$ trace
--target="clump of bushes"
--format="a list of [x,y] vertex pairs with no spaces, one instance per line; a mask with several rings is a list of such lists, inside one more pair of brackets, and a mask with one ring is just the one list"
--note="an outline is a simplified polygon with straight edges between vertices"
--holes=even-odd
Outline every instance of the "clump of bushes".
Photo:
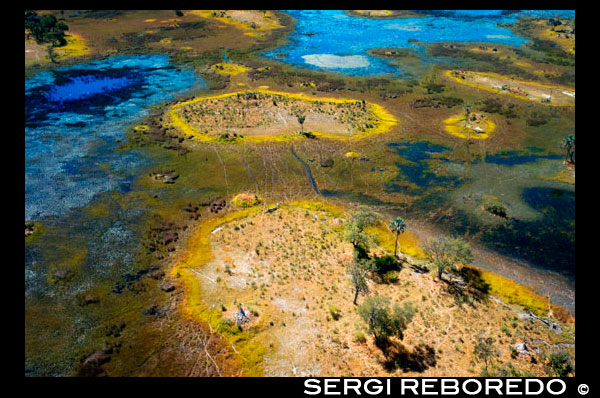
[[505,104],[497,98],[493,97],[483,99],[480,109],[485,112],[490,113],[494,113],[503,115],[508,118],[517,118],[518,116],[515,112],[515,108],[514,104]]
[[394,256],[390,255],[379,257],[374,258],[374,271],[381,275],[385,275],[389,273],[398,269],[400,265],[398,261]]
[[534,127],[538,127],[545,124],[549,121],[550,121],[551,116],[548,114],[544,112],[538,111],[533,111],[530,115],[527,120],[527,124],[530,126]]
[[507,211],[505,207],[495,196],[487,195],[484,199],[483,209],[493,215],[504,218],[507,218]]
[[567,377],[575,371],[573,362],[571,357],[567,351],[563,350],[559,350],[551,353],[546,360],[545,363],[546,372],[549,374],[553,374],[558,377]]
[[254,194],[240,193],[233,198],[232,203],[238,207],[240,207],[245,208],[254,206],[260,203],[261,203],[262,199],[257,195]]

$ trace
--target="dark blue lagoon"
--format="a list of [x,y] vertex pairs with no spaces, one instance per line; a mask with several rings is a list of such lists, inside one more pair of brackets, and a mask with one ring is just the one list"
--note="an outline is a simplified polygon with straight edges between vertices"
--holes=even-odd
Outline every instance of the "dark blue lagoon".
[[510,29],[497,26],[498,24],[515,22],[519,17],[527,15],[549,17],[559,13],[564,17],[574,17],[574,11],[557,10],[506,12],[498,10],[428,11],[426,16],[417,18],[375,19],[350,16],[341,10],[288,10],[297,21],[295,30],[289,37],[289,43],[264,53],[267,57],[299,66],[354,75],[366,75],[389,74],[401,76],[406,72],[396,66],[391,66],[383,60],[367,54],[367,50],[377,48],[406,48],[414,50],[424,63],[444,62],[425,55],[424,48],[413,41],[425,43],[450,41],[469,42],[487,42],[518,46],[528,41],[514,34]]
[[52,215],[60,215],[73,208],[85,205],[99,192],[119,188],[127,190],[137,167],[144,163],[144,158],[135,151],[116,152],[120,141],[128,128],[148,114],[148,107],[183,94],[190,90],[203,87],[204,83],[189,67],[181,68],[170,64],[168,55],[143,55],[139,56],[117,56],[102,60],[41,73],[25,81],[25,218],[39,220]]

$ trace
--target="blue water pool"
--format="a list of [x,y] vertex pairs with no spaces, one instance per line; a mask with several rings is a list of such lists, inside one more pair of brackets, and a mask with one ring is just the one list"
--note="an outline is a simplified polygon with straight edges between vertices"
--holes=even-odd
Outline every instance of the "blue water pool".
[[204,86],[202,79],[195,75],[192,68],[179,68],[169,63],[169,57],[162,55],[143,55],[138,56],[117,56],[102,60],[41,73],[25,81],[25,218],[39,220],[54,215],[60,215],[73,208],[85,205],[99,192],[114,189],[129,190],[136,169],[146,161],[138,152],[116,152],[127,128],[147,115],[149,106]]
[[427,16],[418,18],[384,19],[373,19],[349,16],[343,10],[288,10],[297,21],[294,32],[290,34],[288,43],[264,53],[266,57],[308,68],[338,72],[351,75],[369,75],[388,74],[402,76],[406,72],[397,66],[391,66],[383,60],[367,54],[367,50],[375,48],[407,48],[415,50],[424,63],[443,62],[425,55],[424,49],[411,40],[427,43],[449,41],[476,42],[487,42],[519,46],[527,40],[512,33],[510,29],[497,26],[502,23],[513,23],[521,16],[527,15],[545,17],[553,16],[558,13],[565,17],[574,17],[574,10],[542,10],[511,12],[492,10],[430,11]]

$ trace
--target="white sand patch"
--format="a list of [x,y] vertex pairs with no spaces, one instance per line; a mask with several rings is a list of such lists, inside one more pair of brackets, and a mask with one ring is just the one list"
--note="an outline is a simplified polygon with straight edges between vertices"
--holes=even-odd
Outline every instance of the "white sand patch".
[[310,54],[302,57],[307,64],[325,68],[342,68],[346,69],[355,68],[365,68],[370,65],[367,57],[360,55],[355,55],[341,56],[330,54]]

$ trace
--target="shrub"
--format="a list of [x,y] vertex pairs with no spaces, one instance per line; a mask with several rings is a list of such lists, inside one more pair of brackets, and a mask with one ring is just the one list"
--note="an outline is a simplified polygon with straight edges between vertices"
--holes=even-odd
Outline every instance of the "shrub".
[[354,334],[354,340],[356,343],[363,344],[366,342],[366,338],[365,334],[361,331],[359,331]]
[[331,317],[335,320],[339,320],[341,316],[341,310],[336,306],[332,304],[331,306],[330,304],[329,310]]
[[398,276],[396,272],[394,271],[388,271],[384,276],[384,281],[387,283],[396,283],[398,280]]
[[395,257],[390,255],[379,257],[374,258],[374,271],[381,275],[389,273],[391,271],[398,270],[399,266],[399,263]]
[[548,358],[546,362],[549,367],[554,373],[557,377],[568,377],[574,370],[572,360],[569,354],[564,350],[559,350],[551,353]]
[[490,213],[497,216],[504,218],[508,217],[507,216],[506,208],[501,204],[495,203],[491,203],[487,202],[489,203],[484,204],[484,209]]
[[533,111],[527,120],[527,124],[530,126],[537,127],[546,124],[550,119],[550,115],[546,113],[538,111]]

